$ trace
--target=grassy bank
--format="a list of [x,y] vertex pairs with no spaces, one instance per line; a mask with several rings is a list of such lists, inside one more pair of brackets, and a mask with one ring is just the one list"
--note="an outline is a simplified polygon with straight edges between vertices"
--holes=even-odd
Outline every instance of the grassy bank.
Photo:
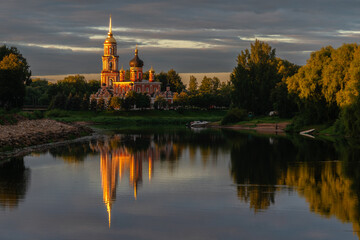
[[168,125],[170,124],[174,125],[185,124],[191,121],[197,120],[208,121],[220,121],[227,112],[224,110],[211,110],[207,111],[195,110],[187,110],[179,111],[171,110],[165,111],[155,110],[133,111],[124,111],[102,112],[80,111],[51,110],[45,113],[45,117],[56,120],[66,122],[87,122],[97,124],[112,124],[135,125],[164,124]]

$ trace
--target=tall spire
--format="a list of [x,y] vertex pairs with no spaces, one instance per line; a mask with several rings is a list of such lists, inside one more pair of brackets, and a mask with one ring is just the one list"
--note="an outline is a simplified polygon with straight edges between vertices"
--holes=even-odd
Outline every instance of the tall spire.
[[138,55],[138,44],[136,44],[135,55]]
[[109,34],[112,34],[112,24],[111,15],[110,13],[109,27]]

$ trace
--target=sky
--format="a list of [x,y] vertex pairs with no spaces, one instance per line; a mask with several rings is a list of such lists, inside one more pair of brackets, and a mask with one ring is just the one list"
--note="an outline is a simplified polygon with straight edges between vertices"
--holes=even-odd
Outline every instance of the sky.
[[303,66],[312,52],[328,45],[338,47],[345,43],[356,43],[360,36],[360,0],[304,0],[300,1],[284,0],[185,0],[178,1],[168,0],[141,1],[135,0],[128,1],[104,0],[2,0],[0,7],[0,44],[17,47],[27,60],[34,75],[97,73],[101,71],[101,59],[104,41],[107,36],[110,14],[112,14],[113,33],[118,45],[119,67],[129,68],[128,62],[133,58],[135,45],[138,44],[139,56],[144,62],[145,72],[153,66],[156,72],[167,71],[172,68],[179,72],[203,73],[208,72],[231,72],[235,66],[237,55],[257,39],[267,42],[276,50],[277,56]]

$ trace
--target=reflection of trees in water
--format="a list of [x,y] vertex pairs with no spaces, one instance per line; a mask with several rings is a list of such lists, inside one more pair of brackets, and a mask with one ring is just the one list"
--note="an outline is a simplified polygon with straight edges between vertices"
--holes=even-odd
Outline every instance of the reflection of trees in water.
[[[274,198],[279,185],[284,185],[295,188],[300,196],[304,197],[309,204],[310,210],[326,217],[335,216],[343,222],[352,222],[354,231],[358,233],[360,228],[359,193],[360,161],[359,163],[360,150],[336,144],[337,152],[333,145],[319,141],[308,140],[303,138],[294,138],[291,142],[280,138],[275,142],[271,143],[264,138],[243,135],[233,138],[234,143],[231,152],[231,174],[237,186],[239,199],[249,203],[255,212],[267,208],[274,203]],[[341,161],[330,161],[338,158],[338,154]]]
[[25,198],[25,195],[28,187],[28,183],[30,179],[30,170],[25,168],[23,157],[19,158],[15,158],[11,160],[0,165],[0,206],[11,209],[17,207],[20,201]]
[[49,152],[53,157],[58,158],[62,158],[65,162],[70,163],[76,163],[83,162],[87,156],[92,154],[93,156],[94,152],[90,149],[89,144],[89,142],[76,142],[78,143],[74,143],[67,145],[61,146],[54,148],[50,148]]

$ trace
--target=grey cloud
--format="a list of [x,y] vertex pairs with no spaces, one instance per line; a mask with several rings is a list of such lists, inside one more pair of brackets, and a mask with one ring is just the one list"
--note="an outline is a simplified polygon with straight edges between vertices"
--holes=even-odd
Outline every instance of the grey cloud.
[[[165,0],[146,1],[84,0],[14,0],[2,3],[0,10],[0,42],[9,45],[16,45],[28,60],[35,75],[78,73],[95,73],[101,70],[101,51],[94,51],[101,48],[107,34],[106,30],[100,31],[93,27],[107,27],[109,13],[113,15],[113,26],[126,29],[114,33],[118,38],[119,57],[125,61],[121,63],[127,68],[127,61],[132,58],[134,44],[138,43],[143,59],[160,71],[173,68],[181,72],[220,72],[231,71],[235,64],[237,54],[242,50],[249,47],[255,37],[267,39],[279,37],[268,42],[277,50],[278,56],[303,65],[309,56],[309,51],[317,50],[326,45],[337,47],[346,42],[356,42],[360,35],[355,33],[341,34],[337,30],[360,30],[360,21],[357,17],[360,7],[360,2],[353,0],[311,0],[300,1],[278,0],[274,1],[260,0],[185,0],[181,1]],[[152,47],[138,41],[146,39],[157,42],[174,40],[171,44],[185,42],[189,45],[183,49],[162,48],[156,45]],[[41,48],[40,45],[65,46],[96,49],[92,52],[82,52],[63,49]],[[205,49],[190,48],[192,42],[210,46]],[[95,35],[102,35],[103,38],[89,38]],[[144,29],[152,29],[161,31],[144,31]]]

